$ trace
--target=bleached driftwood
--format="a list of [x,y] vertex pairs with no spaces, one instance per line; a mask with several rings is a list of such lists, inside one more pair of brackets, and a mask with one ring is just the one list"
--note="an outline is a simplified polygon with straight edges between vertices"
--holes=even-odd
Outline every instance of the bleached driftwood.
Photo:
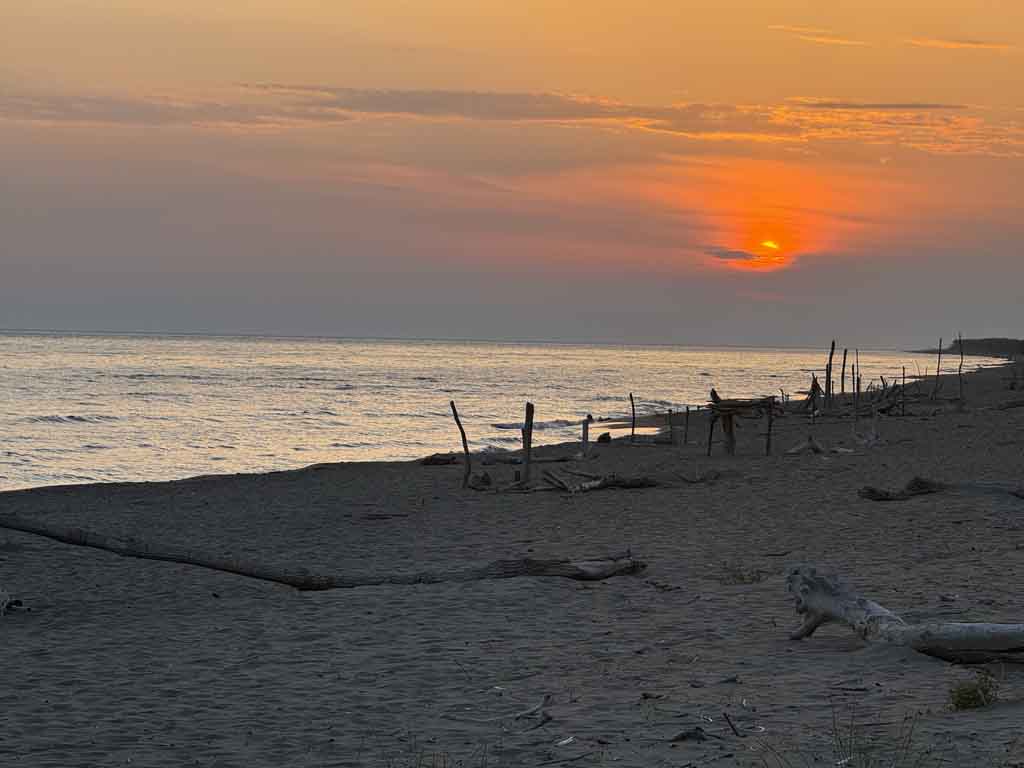
[[804,617],[803,625],[791,635],[792,639],[802,639],[810,636],[821,626],[830,622],[839,622],[847,625],[866,642],[885,643],[911,648],[922,653],[956,663],[985,663],[995,661],[1024,662],[1024,624],[957,623],[937,622],[910,625],[894,613],[875,602],[853,593],[837,576],[818,573],[815,568],[804,565],[791,569],[787,578],[787,591],[795,597],[796,612]]
[[551,560],[523,559],[498,560],[482,566],[454,568],[446,570],[376,576],[352,577],[314,574],[305,569],[283,569],[254,562],[215,556],[182,548],[153,544],[132,538],[124,539],[103,536],[89,531],[11,515],[0,515],[0,527],[38,535],[68,544],[105,550],[121,556],[186,564],[287,585],[303,591],[325,590],[368,586],[425,584],[525,577],[561,577],[584,581],[596,581],[623,574],[637,573],[647,567],[628,553],[588,560],[555,559]]
[[655,487],[659,485],[658,481],[652,478],[644,477],[622,477],[612,474],[605,476],[601,476],[578,472],[569,473],[586,479],[579,482],[572,482],[554,471],[546,471],[543,479],[556,489],[565,491],[573,494],[610,488],[633,489]]
[[952,483],[946,483],[915,477],[902,489],[893,491],[866,485],[857,494],[863,498],[875,501],[902,501],[916,496],[946,492],[979,495],[1007,495],[1024,500],[1024,484],[1017,482],[983,481]]

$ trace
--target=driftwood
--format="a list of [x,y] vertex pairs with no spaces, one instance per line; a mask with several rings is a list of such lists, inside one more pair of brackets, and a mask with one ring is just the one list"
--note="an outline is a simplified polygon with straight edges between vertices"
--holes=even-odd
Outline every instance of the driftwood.
[[791,635],[792,639],[802,639],[810,636],[821,626],[832,621],[847,625],[866,642],[884,643],[911,648],[927,655],[953,662],[966,664],[999,661],[1024,662],[1024,624],[957,623],[933,622],[922,624],[909,624],[888,609],[851,591],[837,576],[818,573],[813,567],[799,566],[790,570],[787,579],[787,590],[795,599],[796,612],[804,617],[802,625]]
[[792,447],[785,452],[787,456],[801,455],[806,453],[819,454],[825,453],[825,448],[815,440],[813,436],[809,435],[806,440]]
[[420,463],[425,466],[443,466],[458,464],[458,457],[454,454],[433,454],[422,459]]
[[72,545],[101,549],[125,557],[180,563],[287,585],[303,591],[311,591],[386,585],[409,585],[511,578],[524,576],[539,577],[560,577],[586,581],[596,581],[623,574],[637,573],[646,567],[644,563],[632,558],[629,553],[601,558],[577,560],[562,559],[540,560],[530,558],[498,560],[482,566],[416,573],[361,577],[349,577],[314,574],[304,569],[287,570],[249,561],[216,556],[177,547],[157,545],[131,538],[122,539],[100,535],[93,532],[20,517],[15,515],[0,515],[0,527],[33,534]]
[[450,400],[450,406],[454,419],[459,430],[464,451],[465,463],[462,487],[467,488],[470,482],[470,476],[472,471],[471,458],[466,433],[459,416],[454,400]]
[[563,490],[573,494],[610,488],[625,489],[638,489],[658,486],[659,482],[653,478],[643,477],[620,477],[614,474],[602,476],[579,472],[571,472],[567,473],[584,478],[581,482],[571,482],[561,475],[553,471],[545,471],[544,476],[545,481],[558,490]]
[[534,419],[534,405],[527,401],[525,409],[525,417],[524,426],[522,431],[523,443],[523,471],[522,478],[524,483],[529,483],[531,474],[531,464],[532,442]]
[[902,489],[889,490],[866,485],[857,492],[860,497],[874,501],[902,501],[918,496],[946,492],[969,494],[996,495],[1008,495],[1024,500],[1024,484],[1016,482],[982,481],[954,483],[946,483],[915,477]]
[[998,410],[1009,410],[1024,407],[1024,399],[1019,400],[1014,400],[1003,403],[995,407]]

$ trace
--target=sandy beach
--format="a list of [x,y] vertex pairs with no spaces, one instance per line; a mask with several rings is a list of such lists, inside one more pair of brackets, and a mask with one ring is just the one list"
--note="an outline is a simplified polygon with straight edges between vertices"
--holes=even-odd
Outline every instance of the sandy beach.
[[[592,473],[655,477],[659,487],[582,493],[503,493],[463,490],[461,465],[425,466],[418,463],[342,463],[263,475],[210,476],[172,482],[55,487],[0,494],[0,512],[294,569],[360,577],[478,565],[502,558],[585,558],[627,550],[648,565],[642,573],[593,582],[529,577],[459,583],[378,586],[311,592],[191,566],[127,558],[0,529],[0,586],[28,607],[0,618],[4,665],[0,695],[0,764],[34,766],[538,766],[837,765],[836,737],[855,737],[895,756],[901,732],[915,731],[908,754],[931,750],[920,765],[1024,766],[1024,672],[1011,665],[990,667],[1001,684],[997,704],[970,712],[949,709],[950,686],[975,679],[975,671],[904,649],[867,645],[842,626],[828,626],[803,642],[787,638],[798,622],[784,584],[786,567],[803,562],[834,570],[862,593],[910,620],[1024,621],[1020,576],[1024,563],[1024,502],[1009,495],[934,494],[883,504],[857,496],[863,485],[900,488],[915,475],[946,482],[1021,481],[1024,467],[1024,408],[999,408],[1024,394],[1008,389],[1009,367],[969,374],[965,409],[952,402],[956,378],[945,380],[942,400],[909,402],[906,415],[879,419],[880,443],[868,448],[854,441],[849,418],[789,416],[775,420],[775,455],[764,457],[763,422],[740,421],[737,456],[706,455],[706,426],[695,418],[688,445],[595,445],[593,458],[556,465]],[[827,453],[786,456],[811,431]],[[486,466],[496,485],[511,483],[515,466]],[[571,456],[579,446],[547,446],[539,457]],[[523,713],[550,696],[545,718]],[[709,472],[714,482],[687,483]]]

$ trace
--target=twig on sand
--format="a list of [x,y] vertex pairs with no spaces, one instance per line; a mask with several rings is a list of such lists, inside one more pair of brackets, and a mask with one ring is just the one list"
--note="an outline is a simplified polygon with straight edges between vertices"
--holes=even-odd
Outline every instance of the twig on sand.
[[744,738],[744,735],[739,732],[735,725],[730,717],[727,712],[723,711],[722,713],[723,717],[730,728],[735,735],[739,738]]
[[538,766],[547,766],[572,763],[600,753],[595,750],[573,757],[550,760],[535,764]]

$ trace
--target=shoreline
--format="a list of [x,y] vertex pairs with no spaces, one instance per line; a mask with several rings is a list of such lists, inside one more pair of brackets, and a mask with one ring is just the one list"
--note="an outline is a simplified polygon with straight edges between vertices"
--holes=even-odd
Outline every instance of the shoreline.
[[[9,494],[17,494],[46,489],[78,489],[96,486],[114,487],[119,486],[158,485],[218,478],[251,477],[301,472],[335,464],[377,466],[406,466],[420,464],[432,456],[457,455],[461,467],[463,453],[458,446],[457,428],[452,424],[452,450],[403,460],[356,460],[333,462],[322,462],[286,469],[262,471],[227,473],[208,472],[165,480],[128,480],[49,484],[4,490],[0,490],[0,499]],[[628,436],[613,434],[627,432],[631,429],[630,418],[609,416],[594,420],[591,425],[591,445],[602,431],[612,431],[613,442],[628,440]],[[667,410],[637,416],[636,428],[646,430],[640,442],[645,442],[667,430]],[[1020,361],[1008,358],[1003,363],[977,367],[962,374],[969,389],[970,381],[978,376],[981,381],[991,372],[1008,370],[1021,365]],[[548,454],[559,452],[573,454],[579,449],[580,441],[565,441],[534,446],[533,451],[546,458]],[[475,463],[479,465],[485,458],[512,457],[522,453],[522,447],[505,449],[488,448],[471,451]],[[697,423],[692,425],[698,433],[707,427],[707,403],[692,407],[691,414]],[[907,376],[908,383],[934,380],[934,374]],[[940,376],[944,387],[957,380],[957,373],[947,373]],[[850,400],[852,395],[847,393],[835,397]],[[675,415],[677,421],[683,411],[676,410]]]
[[[1002,367],[967,378],[967,407],[946,400],[909,406],[907,416],[880,419],[878,440],[861,443],[848,419],[787,417],[776,420],[776,453],[765,457],[761,422],[739,421],[737,456],[706,455],[705,433],[683,446],[633,446],[622,440],[597,447],[594,458],[549,466],[608,476],[653,478],[657,487],[586,492],[495,493],[460,488],[464,468],[407,462],[347,462],[265,474],[213,475],[174,481],[43,487],[0,494],[0,514],[263,565],[270,569],[374,582],[370,586],[313,593],[192,565],[123,557],[0,528],[0,587],[27,607],[0,617],[8,668],[19,671],[18,683],[0,691],[10,734],[2,745],[12,764],[80,766],[131,762],[158,767],[183,764],[376,768],[419,765],[516,766],[571,759],[641,768],[722,760],[722,765],[763,766],[773,750],[795,764],[836,761],[834,729],[854,718],[868,742],[895,754],[902,725],[914,723],[915,744],[955,765],[986,767],[1024,761],[1019,725],[1024,698],[1024,667],[990,668],[1000,681],[999,703],[977,710],[951,711],[950,690],[976,673],[905,649],[866,644],[844,627],[831,625],[803,642],[788,639],[797,620],[784,583],[787,566],[805,563],[836,571],[863,594],[910,620],[1021,622],[1024,612],[1018,574],[1024,566],[1024,502],[1010,496],[937,494],[881,503],[859,495],[864,486],[900,489],[915,475],[951,483],[1019,480],[1024,474],[1024,407],[1003,408],[1024,399]],[[648,565],[643,573],[584,583],[562,578],[514,578],[446,583],[387,583],[391,576],[471,570],[496,561],[587,560],[625,551]],[[485,467],[500,488],[513,482],[515,466]],[[786,455],[811,432],[825,452]],[[514,718],[544,700],[548,719]],[[570,443],[537,449],[539,458],[578,448]],[[705,737],[676,739],[700,727]],[[955,375],[943,387],[955,395]]]

